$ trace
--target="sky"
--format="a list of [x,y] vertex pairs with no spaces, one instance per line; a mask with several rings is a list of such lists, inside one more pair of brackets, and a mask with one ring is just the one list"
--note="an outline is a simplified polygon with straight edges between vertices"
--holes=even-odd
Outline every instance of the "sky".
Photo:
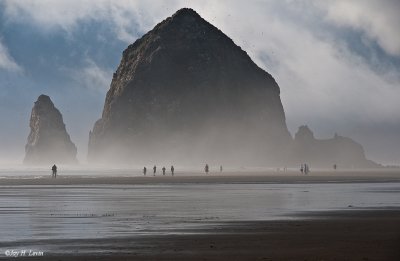
[[78,149],[78,158],[82,163],[86,159],[88,135],[95,121],[101,117],[105,96],[124,49],[161,21],[185,6],[193,8],[204,18],[220,29],[247,52],[257,65],[270,73],[278,83],[289,129],[293,136],[300,125],[307,124],[318,138],[332,138],[335,133],[352,138],[363,145],[368,158],[384,164],[400,164],[400,32],[400,0],[338,0],[334,1],[300,0],[241,1],[237,0],[216,1],[210,0],[189,1],[179,0],[162,1],[154,0],[139,1],[131,0],[0,0],[0,163],[11,160],[22,161],[27,137],[29,133],[29,118],[33,103],[40,94],[48,94],[63,115],[67,130]]

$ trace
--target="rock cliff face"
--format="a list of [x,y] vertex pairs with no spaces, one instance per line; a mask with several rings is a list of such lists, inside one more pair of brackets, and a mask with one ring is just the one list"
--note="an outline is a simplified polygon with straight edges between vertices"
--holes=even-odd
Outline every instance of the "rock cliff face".
[[221,31],[206,21],[191,9],[181,9],[172,16],[163,21],[124,51],[120,65],[114,74],[105,102],[102,118],[96,122],[89,140],[88,160],[92,162],[101,161],[143,162],[165,160],[185,162],[207,162],[261,165],[275,164],[284,161],[288,145],[293,141],[286,127],[284,111],[281,103],[279,87],[272,76],[257,66],[246,53]]
[[37,165],[42,164],[65,163],[77,163],[76,157],[77,149],[70,139],[70,137],[66,131],[62,116],[58,109],[55,107],[49,96],[44,95],[40,95],[35,103],[31,113],[30,124],[31,129],[25,149],[26,154],[25,155],[24,163]]
[[294,158],[297,164],[307,163],[314,167],[320,167],[327,168],[332,167],[335,163],[340,168],[374,168],[381,166],[367,159],[366,159],[364,151],[361,145],[349,138],[336,135],[331,139],[319,140],[315,138],[313,132],[306,126],[301,126],[295,135],[294,146]]

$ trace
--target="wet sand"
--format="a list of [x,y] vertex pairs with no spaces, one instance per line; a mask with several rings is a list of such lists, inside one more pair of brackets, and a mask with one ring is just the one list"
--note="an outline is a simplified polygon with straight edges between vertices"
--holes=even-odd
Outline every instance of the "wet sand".
[[76,175],[65,175],[61,172],[56,179],[46,176],[34,177],[30,176],[16,177],[4,177],[0,178],[0,185],[75,185],[98,184],[118,185],[155,184],[182,184],[187,183],[206,184],[253,183],[283,183],[287,184],[300,183],[334,183],[369,182],[373,183],[392,182],[400,182],[400,170],[372,170],[368,171],[362,170],[354,171],[314,171],[306,175],[296,171],[290,171],[286,172],[280,171],[260,171],[258,172],[234,171],[219,173],[212,173],[207,175],[199,172],[179,172],[172,176],[168,173],[166,176],[147,174],[147,176],[138,176],[138,173],[132,173],[132,176],[127,175],[126,171],[120,176],[116,170],[114,176]]
[[[223,214],[232,207],[243,206],[251,202],[257,207],[269,209],[262,194],[269,196],[265,199],[273,201],[272,195],[278,196],[282,190],[288,198],[283,201],[283,206],[289,209],[304,204],[305,209],[312,206],[315,198],[335,208],[337,199],[341,210],[293,213],[294,218],[262,220],[255,220],[248,214],[247,218],[208,220],[208,214],[203,214],[204,220],[198,221],[207,225],[202,227],[182,226],[188,222],[187,218],[172,225],[168,231],[159,230],[148,233],[133,233],[108,237],[95,237],[81,238],[77,237],[35,238],[0,243],[1,249],[25,249],[44,250],[44,257],[19,257],[12,260],[400,260],[400,210],[396,198],[399,192],[400,171],[314,171],[307,176],[294,172],[234,172],[215,173],[207,175],[200,173],[178,173],[174,176],[118,176],[118,172],[112,177],[104,176],[100,177],[84,175],[75,176],[60,175],[56,180],[48,177],[0,178],[0,184],[3,188],[3,196],[18,199],[23,208],[12,209],[8,203],[4,203],[4,224],[16,224],[17,220],[10,220],[11,214],[17,217],[30,218],[20,224],[49,225],[59,219],[66,221],[60,226],[89,222],[86,226],[93,225],[95,220],[104,221],[110,220],[109,225],[132,223],[133,218],[125,219],[118,210],[114,216],[69,216],[77,210],[86,210],[88,206],[77,208],[74,202],[84,202],[103,211],[109,211],[114,205],[117,210],[127,204],[132,212],[142,214],[150,208],[165,213],[162,207],[171,207],[172,211],[180,207],[180,200],[200,199],[199,195],[226,196],[232,191],[239,193],[237,197],[245,200],[230,199],[236,203],[226,205]],[[368,202],[371,207],[353,206],[347,204],[354,202]],[[361,183],[372,183],[364,186],[368,190],[352,192],[353,188],[360,188]],[[158,222],[157,215],[145,216],[145,221]],[[383,207],[376,207],[373,202],[380,195]],[[209,206],[209,200],[194,203],[206,203],[207,208],[215,207],[217,211],[221,206]],[[63,251],[45,251],[48,245]],[[11,260],[4,253],[0,253],[0,260]],[[47,211],[48,207],[58,209],[55,213]],[[241,189],[251,192],[250,198]],[[214,187],[213,189],[203,191],[203,187]],[[361,194],[369,197],[360,200]],[[233,211],[234,217],[244,212],[237,213]],[[328,184],[337,184],[337,189]],[[253,211],[251,207],[246,207],[247,211]],[[191,197],[175,196],[183,194]],[[341,195],[336,198],[329,195]],[[154,205],[158,201],[162,205]],[[52,232],[56,232],[58,228],[54,228]],[[20,211],[30,211],[25,214]],[[29,193],[24,189],[31,189]]]
[[[71,255],[56,256],[46,255],[39,258],[25,257],[16,260],[400,260],[400,210],[369,210],[367,211],[345,211],[311,215],[306,220],[276,221],[251,221],[229,222],[199,234],[195,234],[159,236],[150,236],[89,240],[74,240],[53,242],[57,244],[71,245]],[[89,248],[94,245],[103,246],[108,251],[100,255],[80,254],[78,248]]]

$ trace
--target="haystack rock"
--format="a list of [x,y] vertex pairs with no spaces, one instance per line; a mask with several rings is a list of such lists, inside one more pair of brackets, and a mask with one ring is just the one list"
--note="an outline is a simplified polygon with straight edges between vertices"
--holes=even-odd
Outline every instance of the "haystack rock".
[[307,163],[314,167],[330,168],[335,164],[340,168],[375,168],[382,166],[366,158],[362,145],[349,138],[340,136],[336,134],[332,139],[316,139],[313,133],[308,126],[304,125],[299,127],[298,132],[295,134],[294,147],[295,158],[298,164]]
[[66,164],[77,163],[76,155],[77,153],[77,148],[71,141],[70,137],[67,132],[62,116],[58,109],[54,105],[49,96],[44,95],[40,95],[34,105],[31,113],[30,124],[30,129],[31,129],[25,149],[26,155],[23,163],[37,165],[45,164],[62,163]]
[[145,163],[161,161],[187,163],[231,163],[237,165],[264,165],[279,164],[284,161],[288,145],[293,141],[286,127],[284,111],[281,103],[279,87],[271,75],[257,66],[246,53],[221,31],[203,19],[194,10],[184,8],[160,23],[142,37],[129,46],[123,53],[121,62],[113,77],[110,88],[107,94],[102,116],[95,124],[89,140],[88,158],[90,162],[113,162]]

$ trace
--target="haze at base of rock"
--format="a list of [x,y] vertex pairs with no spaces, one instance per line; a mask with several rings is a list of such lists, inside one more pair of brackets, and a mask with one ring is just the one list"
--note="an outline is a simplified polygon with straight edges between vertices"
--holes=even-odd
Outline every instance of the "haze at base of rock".
[[76,164],[77,162],[76,156],[77,152],[77,148],[72,142],[66,130],[61,113],[59,111],[54,105],[49,96],[44,95],[40,95],[34,105],[32,111],[30,121],[30,126],[31,130],[25,148],[25,153],[24,164],[34,165],[57,164]]

